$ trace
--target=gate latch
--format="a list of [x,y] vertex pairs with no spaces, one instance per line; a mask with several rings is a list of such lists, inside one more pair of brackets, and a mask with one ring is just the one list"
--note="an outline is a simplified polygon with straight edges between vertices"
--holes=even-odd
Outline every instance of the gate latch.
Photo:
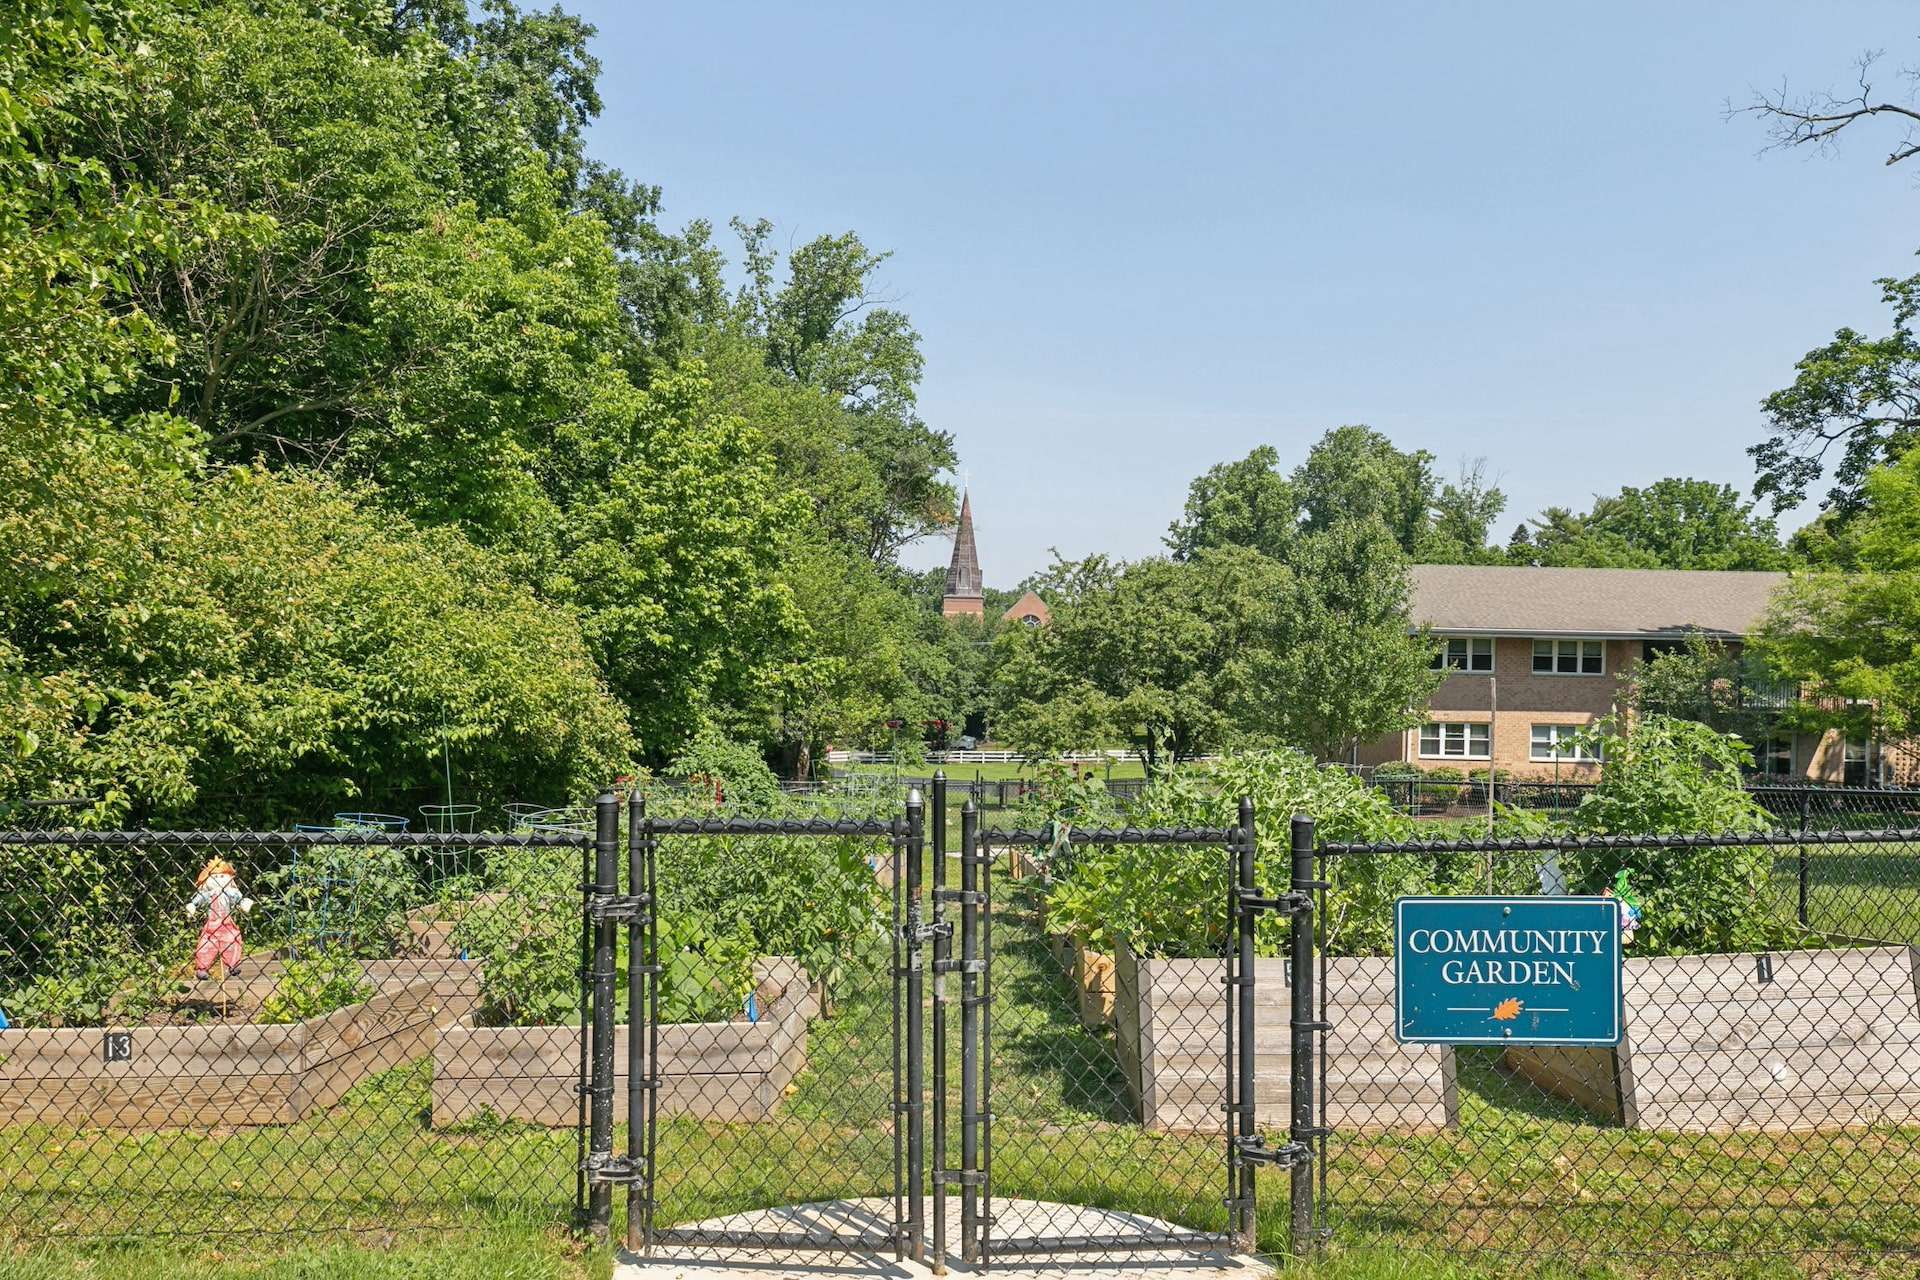
[[1242,1160],[1250,1164],[1268,1164],[1280,1169],[1291,1169],[1308,1164],[1311,1160],[1311,1150],[1307,1144],[1299,1142],[1288,1142],[1276,1147],[1271,1147],[1259,1136],[1237,1138],[1235,1145],[1236,1152]]
[[954,927],[951,921],[938,921],[918,926],[909,926],[905,931],[909,941],[921,942],[954,937]]
[[1288,913],[1311,908],[1313,904],[1311,892],[1304,890],[1292,890],[1275,896],[1263,896],[1256,891],[1248,890],[1239,890],[1236,895],[1238,901],[1243,908],[1251,910],[1265,910]]
[[641,1163],[625,1155],[597,1154],[588,1157],[583,1166],[588,1182],[598,1184],[633,1184],[642,1181]]
[[647,908],[651,902],[651,896],[644,894],[621,896],[617,895],[599,896],[590,899],[588,905],[588,915],[595,923],[620,922],[644,923],[647,919]]

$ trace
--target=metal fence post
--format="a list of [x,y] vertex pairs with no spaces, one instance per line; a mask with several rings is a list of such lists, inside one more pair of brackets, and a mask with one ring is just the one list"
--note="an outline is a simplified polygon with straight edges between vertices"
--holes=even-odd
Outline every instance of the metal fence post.
[[[1314,1250],[1314,1188],[1311,1152],[1315,1133],[1314,1110],[1315,1045],[1314,952],[1312,894],[1315,884],[1315,824],[1311,816],[1294,815],[1291,825],[1291,868],[1290,887],[1296,904],[1291,914],[1291,1110],[1289,1140],[1301,1154],[1290,1167],[1291,1234],[1290,1249],[1295,1257],[1308,1257]],[[1243,820],[1252,823],[1249,805],[1243,808]]]
[[946,1168],[946,1032],[945,963],[951,955],[951,930],[945,927],[946,837],[947,777],[939,770],[933,778],[931,837],[932,861],[932,898],[931,905],[933,982],[932,1001],[932,1108],[931,1163],[936,1176],[933,1184],[931,1270],[937,1275],[945,1274],[946,1196],[942,1176]]
[[[1797,918],[1800,925],[1805,928],[1809,922],[1810,858],[1808,846],[1803,842],[1798,846],[1797,867],[1798,876],[1797,899]],[[1810,827],[1811,791],[1802,789],[1799,801],[1799,834],[1806,835]]]
[[978,956],[977,911],[974,896],[978,890],[978,811],[971,798],[962,810],[961,1013],[962,1032],[961,1205],[962,1253],[964,1261],[979,1262],[978,1189],[973,1180],[979,1168],[978,1046],[979,1024],[978,980],[975,964]]
[[[906,1095],[908,1214],[908,1253],[915,1262],[925,1262],[924,1124],[925,1112],[922,933],[922,862],[925,846],[925,804],[918,789],[909,792],[907,803],[907,827],[903,850],[906,903],[905,999],[906,1003]],[[944,787],[944,778],[936,774],[934,786]]]
[[637,790],[630,795],[628,807],[628,891],[641,901],[640,910],[629,919],[627,930],[628,963],[627,980],[628,1007],[627,1093],[629,1124],[627,1155],[629,1166],[638,1176],[627,1185],[626,1248],[637,1251],[643,1247],[643,1224],[646,1218],[645,1205],[651,1194],[650,1170],[646,1162],[646,1093],[648,1086],[646,1056],[646,974],[647,954],[643,936],[655,907],[646,871],[646,804]]
[[[588,1155],[589,1200],[588,1229],[593,1237],[604,1240],[610,1231],[612,1184],[592,1175],[611,1157],[613,1118],[615,975],[616,924],[603,914],[596,917],[592,979],[592,1031],[589,1150]],[[595,871],[593,890],[596,899],[611,898],[618,891],[619,806],[613,793],[601,793],[596,800]]]
[[1242,1253],[1254,1250],[1257,1232],[1257,1175],[1255,1165],[1242,1144],[1257,1139],[1254,1048],[1255,1006],[1255,944],[1256,910],[1252,901],[1257,892],[1253,806],[1249,798],[1241,798],[1235,835],[1235,890],[1232,897],[1236,940],[1234,988],[1236,1004],[1229,1031],[1229,1067],[1234,1073],[1236,1095],[1229,1109],[1229,1147],[1233,1160],[1232,1197],[1235,1202],[1234,1229]]

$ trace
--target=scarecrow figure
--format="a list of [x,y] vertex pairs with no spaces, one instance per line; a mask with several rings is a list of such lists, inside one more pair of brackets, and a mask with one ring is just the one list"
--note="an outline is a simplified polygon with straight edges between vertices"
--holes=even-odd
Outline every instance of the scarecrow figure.
[[1630,888],[1628,871],[1623,868],[1618,872],[1614,885],[1607,895],[1617,899],[1619,904],[1620,943],[1623,948],[1630,945],[1642,918],[1642,904]]
[[204,911],[206,916],[193,957],[196,979],[206,980],[215,961],[220,962],[228,974],[237,976],[243,952],[243,939],[235,914],[251,912],[253,900],[244,896],[237,885],[234,866],[217,856],[207,862],[196,877],[197,891],[185,906],[189,920]]

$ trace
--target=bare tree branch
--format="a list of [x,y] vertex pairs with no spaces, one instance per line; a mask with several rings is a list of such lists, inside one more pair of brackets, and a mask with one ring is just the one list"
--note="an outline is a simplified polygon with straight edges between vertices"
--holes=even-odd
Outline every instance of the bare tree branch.
[[[1883,116],[1907,123],[1902,140],[1891,149],[1884,163],[1892,166],[1920,153],[1920,106],[1876,97],[1870,73],[1884,51],[1870,50],[1855,62],[1855,92],[1844,97],[1828,89],[1801,95],[1792,95],[1784,81],[1778,89],[1755,92],[1750,103],[1744,107],[1726,106],[1724,116],[1751,115],[1768,122],[1769,150],[1809,146],[1822,151],[1831,149],[1839,133],[1862,120]],[[1909,70],[1905,74],[1910,81],[1915,75]]]

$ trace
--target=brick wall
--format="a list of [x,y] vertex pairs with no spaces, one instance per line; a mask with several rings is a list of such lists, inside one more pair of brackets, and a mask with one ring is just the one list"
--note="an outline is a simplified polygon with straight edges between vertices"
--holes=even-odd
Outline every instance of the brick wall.
[[1384,738],[1360,748],[1359,763],[1372,766],[1395,760],[1409,760],[1423,768],[1449,767],[1464,770],[1496,768],[1503,777],[1584,780],[1598,773],[1597,763],[1536,761],[1531,758],[1531,729],[1537,724],[1586,726],[1620,709],[1624,699],[1623,679],[1642,653],[1640,641],[1606,640],[1603,673],[1598,675],[1534,674],[1531,637],[1496,639],[1493,672],[1456,672],[1443,681],[1429,701],[1429,721],[1491,724],[1491,757],[1432,757],[1420,755],[1418,729]]

